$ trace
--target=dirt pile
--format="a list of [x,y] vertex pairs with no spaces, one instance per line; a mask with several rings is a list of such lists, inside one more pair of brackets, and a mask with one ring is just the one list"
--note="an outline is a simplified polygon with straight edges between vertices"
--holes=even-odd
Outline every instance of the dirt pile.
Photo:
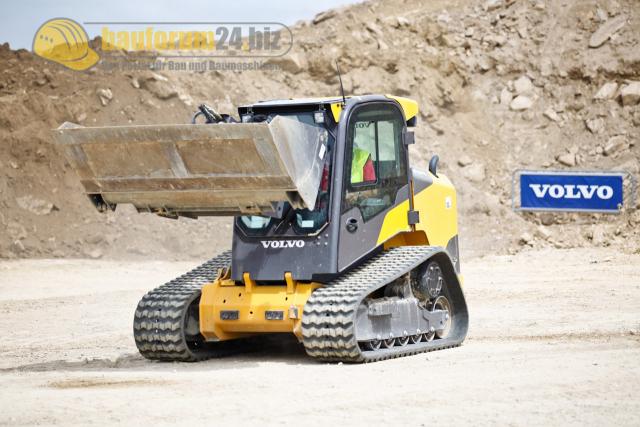
[[[98,215],[83,195],[72,171],[51,144],[49,130],[68,120],[88,126],[188,122],[197,103],[207,101],[223,112],[234,112],[238,104],[264,99],[332,95],[339,91],[333,61],[339,58],[347,94],[390,93],[414,97],[422,104],[413,163],[424,168],[432,153],[441,155],[441,168],[452,178],[460,193],[462,250],[467,253],[513,251],[524,246],[555,246],[612,245],[630,251],[640,251],[640,214],[637,209],[615,216],[563,214],[522,215],[511,212],[511,176],[517,168],[625,170],[636,175],[640,170],[640,49],[640,6],[634,1],[507,1],[497,0],[466,2],[450,0],[427,3],[412,0],[368,2],[326,13],[293,27],[294,41],[292,52],[285,57],[269,60],[282,70],[190,72],[161,70],[134,72],[110,71],[99,67],[87,73],[72,72],[22,51],[12,51],[6,45],[0,49],[0,216],[0,257],[52,256],[202,258],[229,246],[232,222],[228,219],[172,220],[137,214],[125,208],[106,215]],[[136,61],[135,56],[122,54],[123,60]]]

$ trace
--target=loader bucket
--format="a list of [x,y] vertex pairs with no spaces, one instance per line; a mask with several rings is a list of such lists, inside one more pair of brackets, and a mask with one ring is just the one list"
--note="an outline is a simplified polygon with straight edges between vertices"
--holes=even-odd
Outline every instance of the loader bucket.
[[327,134],[325,130],[284,116],[277,116],[271,122],[173,125],[151,125],[91,128],[65,123],[53,132],[55,143],[61,147],[72,167],[76,171],[87,194],[99,210],[114,209],[117,204],[132,204],[140,211],[154,212],[166,216],[238,215],[242,214],[263,215],[276,215],[283,202],[289,202],[295,208],[314,208],[323,169],[323,156],[326,150]]

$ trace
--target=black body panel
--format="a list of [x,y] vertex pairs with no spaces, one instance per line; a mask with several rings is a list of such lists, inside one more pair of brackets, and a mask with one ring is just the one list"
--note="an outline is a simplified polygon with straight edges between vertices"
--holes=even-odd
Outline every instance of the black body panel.
[[232,253],[232,279],[238,281],[242,280],[243,273],[248,272],[253,279],[259,281],[283,281],[285,272],[291,272],[293,280],[306,281],[316,280],[318,274],[335,273],[336,269],[334,265],[336,257],[328,238],[329,233],[325,230],[316,236],[283,236],[278,238],[270,237],[248,237],[236,228],[234,234]]

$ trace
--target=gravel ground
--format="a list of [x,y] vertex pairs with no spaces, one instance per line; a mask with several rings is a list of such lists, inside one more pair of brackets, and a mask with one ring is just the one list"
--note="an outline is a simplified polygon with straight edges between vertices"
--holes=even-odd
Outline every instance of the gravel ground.
[[627,255],[608,249],[526,251],[517,255],[476,258],[463,263],[465,289],[472,321],[467,341],[459,348],[366,365],[320,364],[306,357],[300,345],[289,339],[271,342],[249,354],[195,364],[150,363],[137,355],[130,326],[135,305],[146,290],[192,267],[196,262],[117,262],[78,260],[29,260],[0,262],[0,312],[3,332],[0,349],[0,425],[49,424],[182,424],[202,422],[212,425],[251,425],[268,424],[425,425],[437,423],[447,425],[640,425],[640,255]]

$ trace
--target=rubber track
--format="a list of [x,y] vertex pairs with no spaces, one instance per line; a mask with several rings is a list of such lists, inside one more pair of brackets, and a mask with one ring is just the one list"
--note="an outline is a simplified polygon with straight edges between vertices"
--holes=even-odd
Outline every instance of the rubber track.
[[147,293],[140,301],[135,312],[133,327],[134,331],[134,338],[139,351],[146,359],[169,361],[197,361],[212,357],[221,356],[229,353],[229,349],[222,343],[205,344],[201,349],[190,349],[184,337],[184,318],[186,311],[191,303],[200,296],[202,286],[215,280],[219,268],[231,266],[231,252],[227,251],[219,255],[187,273],[160,286]]
[[365,297],[375,290],[385,285],[422,264],[436,252],[437,248],[421,246],[407,246],[388,250],[378,255],[357,268],[314,291],[304,307],[302,323],[303,344],[308,354],[323,361],[338,362],[372,362],[446,348],[459,346],[465,336],[454,336],[442,340],[436,339],[430,342],[422,342],[373,351],[362,351],[355,337],[355,322],[357,309]]

